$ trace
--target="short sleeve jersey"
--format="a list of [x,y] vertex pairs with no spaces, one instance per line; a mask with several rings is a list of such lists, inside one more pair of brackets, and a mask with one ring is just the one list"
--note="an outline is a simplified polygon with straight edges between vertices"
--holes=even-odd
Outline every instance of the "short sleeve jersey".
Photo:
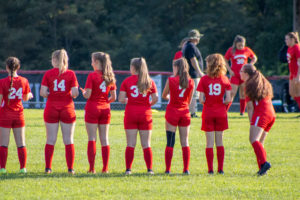
[[61,74],[59,74],[59,70],[58,68],[55,68],[48,70],[43,77],[41,85],[48,87],[49,91],[49,95],[47,101],[48,102],[52,104],[60,106],[64,106],[72,103],[71,90],[71,88],[76,87],[78,87],[78,82],[75,74],[72,70],[68,70],[65,72]]
[[231,90],[231,85],[229,79],[225,76],[223,75],[219,77],[215,78],[210,77],[206,74],[205,76],[201,78],[199,84],[197,88],[197,91],[202,92],[205,94],[205,100],[203,112],[205,114],[210,114],[208,113],[217,114],[226,114],[226,108],[224,103],[223,102],[224,97],[226,89],[227,90]]
[[24,111],[23,110],[22,100],[24,95],[26,95],[31,92],[29,84],[27,79],[23,77],[19,76],[17,77],[13,77],[13,84],[11,90],[8,89],[10,89],[10,85],[11,77],[8,77],[1,80],[0,90],[0,94],[4,95],[3,96],[3,101],[1,107],[1,109],[6,110],[20,112]]
[[192,79],[201,77],[200,76],[194,68],[191,63],[190,59],[194,57],[196,57],[196,58],[198,61],[200,69],[203,71],[203,60],[201,54],[201,53],[197,47],[196,46],[196,45],[189,41],[184,46],[182,52],[183,56],[186,58],[189,65],[189,73]]
[[180,77],[178,76],[174,77],[169,77],[168,79],[169,83],[170,95],[170,99],[168,105],[169,106],[180,109],[188,109],[189,107],[189,101],[192,95],[192,92],[194,88],[194,81],[191,79],[189,79],[188,86],[187,88],[181,88],[179,83],[180,81]]
[[126,108],[129,106],[142,106],[150,109],[151,107],[149,98],[151,94],[156,93],[157,93],[157,89],[155,84],[153,80],[151,80],[151,86],[147,94],[141,94],[138,90],[137,84],[138,82],[138,76],[136,75],[132,75],[124,80],[121,85],[120,90],[121,91],[126,92],[127,98],[128,98],[128,102],[126,106]]
[[182,57],[182,51],[177,51],[174,56],[173,60],[176,60]]
[[290,74],[291,78],[293,78],[297,75],[298,71],[298,68],[297,61],[300,57],[300,46],[299,44],[295,44],[294,46],[288,48],[287,54],[287,58],[289,66]]
[[100,71],[96,71],[89,74],[86,82],[85,89],[91,89],[92,91],[90,98],[87,100],[87,104],[92,103],[96,103],[98,107],[99,106],[104,107],[106,108],[109,107],[108,96],[109,96],[109,92],[113,90],[116,90],[116,84],[114,83],[108,86],[106,86],[106,84],[102,76],[102,72]]
[[[266,98],[259,100],[261,101],[252,101],[253,104],[254,112],[258,114],[259,115],[268,115],[275,116],[275,111],[273,106],[272,101],[270,97],[264,97]],[[248,102],[252,100],[247,96],[246,97],[246,102]]]
[[242,50],[236,49],[234,54],[231,46],[227,51],[224,57],[225,57],[226,60],[230,60],[231,64],[231,68],[235,73],[239,74],[240,69],[241,71],[242,66],[248,63],[248,58],[250,58],[250,59],[254,58],[255,54],[249,47],[244,47]]

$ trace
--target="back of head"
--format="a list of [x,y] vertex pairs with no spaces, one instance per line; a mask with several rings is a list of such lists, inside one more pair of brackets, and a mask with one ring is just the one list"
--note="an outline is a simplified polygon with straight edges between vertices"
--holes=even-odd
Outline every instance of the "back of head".
[[[13,86],[13,76],[16,71],[20,68],[20,60],[18,58],[14,57],[8,57],[6,60],[6,65],[10,72],[11,79],[10,82],[10,88],[9,90],[10,92]],[[8,99],[8,103],[9,105],[9,100],[11,99]]]
[[233,42],[232,48],[232,52],[235,53],[236,49],[237,42],[238,43],[243,42],[241,43],[246,43],[246,38],[240,35],[236,35]]
[[185,58],[181,58],[176,60],[175,60],[173,64],[173,65],[177,67],[178,70],[176,75],[178,75],[180,80],[179,83],[180,87],[183,88],[188,88],[189,80],[190,76],[189,75],[189,66],[186,59]]
[[245,83],[245,92],[248,97],[253,101],[260,101],[260,100],[265,98],[268,97],[272,98],[273,96],[273,91],[272,86],[269,81],[265,78],[261,72],[257,70],[255,66],[251,64],[247,64],[242,67],[243,73],[244,73],[248,74],[249,78],[248,79]]
[[52,61],[53,67],[58,68],[60,72],[60,74],[64,73],[67,70],[68,66],[68,57],[67,53],[65,49],[60,49],[62,50],[57,50],[52,53]]
[[296,44],[299,44],[299,36],[298,32],[290,32],[286,34],[288,36],[293,39],[294,39]]
[[227,71],[226,66],[226,64],[224,58],[221,54],[215,53],[217,54],[212,54],[206,57],[207,67],[207,75],[214,78],[214,77],[218,77],[222,75],[225,75]]
[[145,60],[142,56],[141,58],[133,58],[130,65],[134,67],[135,70],[138,74],[138,82],[137,86],[140,93],[145,94],[148,92],[151,87],[151,79],[148,72],[148,68]]
[[115,75],[113,71],[112,64],[109,54],[102,52],[94,52],[93,54],[92,52],[92,57],[94,60],[98,60],[100,64],[100,66],[102,70],[103,78],[106,84],[106,86],[108,86],[116,82],[115,77]]

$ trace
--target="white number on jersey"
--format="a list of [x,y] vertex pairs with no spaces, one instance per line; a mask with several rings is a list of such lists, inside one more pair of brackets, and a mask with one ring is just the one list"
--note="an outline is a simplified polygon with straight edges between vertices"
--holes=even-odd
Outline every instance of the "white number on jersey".
[[209,95],[212,95],[210,96],[215,95],[216,95],[216,96],[221,94],[221,85],[218,83],[214,84],[210,84],[209,87]]
[[105,93],[106,91],[106,84],[104,80],[100,85],[99,87],[102,92]]
[[244,59],[243,58],[241,59],[237,59],[237,64],[244,64]]
[[60,90],[61,91],[65,91],[65,80],[61,80],[57,85],[57,81],[58,83],[57,79],[55,79],[54,84],[53,92],[54,91],[58,91],[58,87]]
[[180,85],[179,86],[179,90],[182,90],[179,94],[179,97],[184,97],[184,93],[186,89],[184,88],[183,90]]
[[[130,89],[133,90],[133,93],[131,93],[131,96],[135,98],[138,97],[139,93],[138,88],[137,86],[131,86]],[[148,95],[144,94],[143,93],[143,97],[146,97]]]
[[22,99],[22,94],[23,96],[22,89],[23,88],[19,88],[17,91],[15,88],[11,88],[10,93],[8,97],[8,99],[16,99],[17,96],[19,98],[17,99]]

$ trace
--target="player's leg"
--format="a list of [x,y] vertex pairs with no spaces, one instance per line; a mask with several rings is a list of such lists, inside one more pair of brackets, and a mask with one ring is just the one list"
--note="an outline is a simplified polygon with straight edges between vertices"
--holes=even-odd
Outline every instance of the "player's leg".
[[215,140],[217,152],[218,168],[218,173],[222,174],[224,173],[223,168],[225,152],[223,144],[223,131],[216,131],[215,134]]
[[102,148],[101,147],[102,153],[102,158],[103,164],[102,173],[108,173],[108,167],[109,159],[110,149],[108,136],[109,130],[109,124],[100,124],[99,126],[98,124],[99,132],[99,136]]
[[51,173],[52,171],[52,162],[54,151],[54,147],[56,143],[58,131],[59,123],[49,123],[45,122],[46,130],[46,134],[47,140],[46,138],[45,153],[45,172],[47,173]]
[[90,166],[89,169],[89,173],[95,173],[95,164],[96,148],[97,132],[98,124],[85,122],[85,124],[88,136],[88,142],[87,151],[88,161]]
[[175,140],[176,126],[171,125],[171,124],[166,121],[165,124],[166,131],[167,143],[165,151],[165,160],[166,168],[165,173],[170,173],[171,167],[171,163],[173,155],[173,149],[175,144]]
[[25,127],[21,127],[19,128],[13,128],[13,131],[16,144],[17,148],[19,161],[20,165],[20,172],[22,173],[26,173],[26,167],[27,155],[27,151],[25,143]]
[[215,132],[213,131],[209,132],[206,132],[206,156],[208,168],[208,172],[209,174],[213,174],[213,167],[214,151],[213,153],[214,140]]
[[226,107],[227,111],[228,111],[232,103],[237,92],[239,86],[236,84],[231,83],[232,90],[231,91],[231,96],[232,100],[231,101]]
[[199,92],[196,90],[198,85],[200,81],[200,78],[195,78],[193,79],[194,83],[195,87],[194,86],[193,92],[193,96],[191,102],[189,106],[189,110],[191,114],[191,117],[195,118],[199,117],[196,115],[197,109],[197,99],[199,99]]
[[10,137],[10,128],[8,128],[0,127],[0,173],[6,173],[6,165],[8,153],[8,148]]
[[131,170],[134,157],[134,152],[136,144],[137,134],[138,130],[136,129],[125,129],[126,135],[127,145],[125,153],[126,171],[125,173],[127,174],[131,174]]
[[297,103],[298,105],[299,110],[300,108],[300,83],[296,81],[293,81],[294,95],[295,95],[294,99]]
[[152,168],[153,158],[151,146],[151,140],[152,130],[139,130],[141,144],[143,149],[144,157],[145,162],[147,167],[148,173],[153,174]]
[[242,83],[239,88],[240,105],[240,115],[244,115],[246,107],[245,92],[245,83]]
[[190,153],[189,140],[188,142],[190,126],[179,126],[179,130],[180,140],[182,148],[183,162],[184,167],[183,169],[183,173],[188,174],[189,174],[189,169]]

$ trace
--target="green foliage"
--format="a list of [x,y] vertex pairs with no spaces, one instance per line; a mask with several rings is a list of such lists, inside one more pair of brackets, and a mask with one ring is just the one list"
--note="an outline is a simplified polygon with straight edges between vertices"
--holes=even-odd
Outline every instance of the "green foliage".
[[279,50],[283,43],[284,34],[292,30],[292,1],[270,0],[212,0],[208,1],[194,0],[142,0],[138,1],[132,0],[125,1],[121,0],[93,0],[89,1],[71,0],[33,0],[27,1],[23,0],[9,1],[1,0],[0,15],[0,62],[9,56],[17,56],[22,60],[22,69],[50,69],[50,59],[52,51],[63,47],[68,51],[70,59],[70,65],[72,69],[90,69],[90,54],[94,51],[104,51],[110,54],[115,69],[127,69],[131,58],[144,55],[149,65],[151,70],[170,70],[172,59],[182,38],[186,37],[189,29],[196,28],[206,35],[200,41],[199,47],[204,57],[211,53],[219,52],[224,54],[231,45],[235,35],[240,34],[247,38],[247,45],[255,51],[258,57],[258,67],[265,73],[269,75],[275,75],[287,74],[287,66],[279,63],[277,56]]

